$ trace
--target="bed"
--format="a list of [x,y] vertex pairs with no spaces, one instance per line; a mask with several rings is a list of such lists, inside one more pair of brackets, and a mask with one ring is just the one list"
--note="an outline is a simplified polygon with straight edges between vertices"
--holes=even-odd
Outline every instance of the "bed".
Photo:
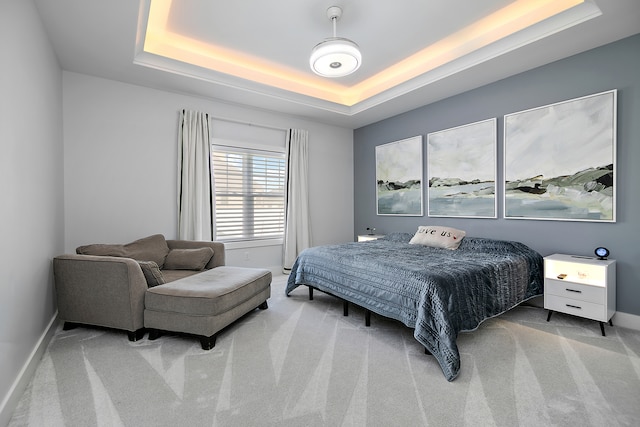
[[302,284],[333,295],[382,316],[395,319],[414,330],[414,338],[436,358],[447,380],[454,381],[460,370],[460,357],[456,342],[459,332],[475,330],[484,320],[494,317],[543,292],[543,261],[541,255],[527,246],[518,242],[469,237],[463,237],[456,250],[409,243],[414,236],[407,233],[394,233],[377,240],[314,247],[302,251],[294,264],[286,286],[287,295]]

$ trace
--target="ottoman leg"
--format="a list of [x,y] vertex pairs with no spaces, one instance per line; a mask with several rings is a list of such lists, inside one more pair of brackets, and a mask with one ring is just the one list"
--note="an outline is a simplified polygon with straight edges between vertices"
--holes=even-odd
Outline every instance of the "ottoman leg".
[[154,340],[158,339],[161,335],[160,331],[156,329],[150,329],[149,332],[148,339],[153,341]]
[[262,310],[268,309],[268,304],[266,300],[265,301],[257,307]]
[[203,336],[200,338],[201,346],[203,350],[211,350],[215,345],[216,340],[216,336],[215,334],[209,337]]

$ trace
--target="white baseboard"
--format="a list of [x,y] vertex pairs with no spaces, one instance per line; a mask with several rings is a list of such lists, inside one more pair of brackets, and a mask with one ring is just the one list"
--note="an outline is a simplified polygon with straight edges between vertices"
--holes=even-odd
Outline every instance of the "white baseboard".
[[640,316],[626,313],[622,312],[616,312],[612,318],[612,322],[614,326],[618,326],[632,329],[640,331]]
[[267,267],[272,273],[273,276],[280,276],[284,274],[288,275],[288,273],[284,273],[283,271],[283,267],[281,266],[270,266],[272,267]]
[[0,426],[7,426],[23,394],[30,382],[50,341],[56,330],[58,324],[57,319],[57,310],[53,317],[39,339],[23,366],[0,406]]

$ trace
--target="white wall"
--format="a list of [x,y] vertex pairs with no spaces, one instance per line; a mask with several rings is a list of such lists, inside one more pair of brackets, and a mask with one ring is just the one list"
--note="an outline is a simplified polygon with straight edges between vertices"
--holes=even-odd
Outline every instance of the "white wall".
[[[221,103],[206,99],[131,85],[64,71],[65,214],[65,250],[72,253],[78,245],[97,242],[122,243],[154,233],[162,233],[169,239],[177,236],[176,194],[177,126],[180,110],[184,108],[208,112],[214,116],[281,128],[301,128],[309,131],[310,189],[313,241],[315,245],[351,241],[353,234],[353,132],[349,129],[321,124],[295,117]],[[281,245],[260,248],[227,250],[227,264],[266,267],[281,266]]]
[[62,97],[62,74],[44,31],[37,11],[32,1],[18,0],[3,0],[0,4],[0,51],[3,57],[0,72],[0,144],[2,151],[0,158],[0,180],[2,199],[0,213],[2,243],[0,247],[0,269],[2,276],[0,283],[0,401],[0,425],[6,425],[40,358],[41,342],[55,314],[52,268],[52,257],[63,252],[63,190]]

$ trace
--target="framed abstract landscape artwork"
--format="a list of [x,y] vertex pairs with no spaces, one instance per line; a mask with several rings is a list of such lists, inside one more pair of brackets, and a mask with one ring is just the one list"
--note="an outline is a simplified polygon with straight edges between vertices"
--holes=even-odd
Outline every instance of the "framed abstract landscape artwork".
[[422,136],[413,137],[377,146],[375,150],[376,158],[376,199],[378,215],[390,215],[423,216],[423,197],[422,185],[423,175]]
[[497,120],[494,118],[486,120],[428,134],[427,139],[428,206],[428,217],[458,217],[497,218],[496,184],[497,176]]
[[505,182],[504,203],[504,218],[526,219],[616,222],[615,211],[616,187],[615,183],[616,135],[616,108],[617,90],[604,92],[507,115],[504,119],[504,178]]

